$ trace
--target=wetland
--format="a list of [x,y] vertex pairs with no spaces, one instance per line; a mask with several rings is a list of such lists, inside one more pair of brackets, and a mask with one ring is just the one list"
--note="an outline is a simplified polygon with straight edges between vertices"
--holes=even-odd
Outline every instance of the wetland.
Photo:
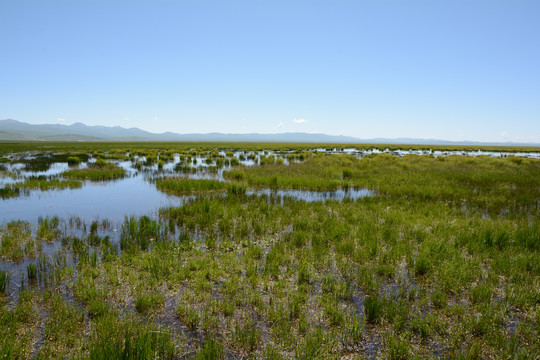
[[537,359],[540,355],[540,148],[524,148],[306,144],[82,143],[0,143],[0,358],[21,359],[381,359]]

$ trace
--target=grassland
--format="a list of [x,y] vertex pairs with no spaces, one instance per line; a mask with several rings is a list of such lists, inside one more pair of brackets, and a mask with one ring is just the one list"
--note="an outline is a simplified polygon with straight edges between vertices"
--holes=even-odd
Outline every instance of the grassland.
[[[540,355],[540,291],[540,161],[531,159],[450,156],[446,157],[373,155],[360,159],[355,156],[302,153],[303,145],[290,145],[303,159],[286,165],[270,159],[255,167],[236,166],[224,173],[228,182],[174,178],[157,179],[156,186],[167,192],[198,195],[184,206],[161,209],[159,218],[129,217],[122,222],[117,240],[106,235],[107,223],[77,224],[83,235],[64,234],[61,219],[42,219],[34,233],[28,223],[16,222],[1,225],[0,256],[9,262],[25,264],[25,278],[15,280],[8,271],[0,272],[0,289],[7,294],[0,296],[0,357],[18,359],[41,358],[107,359],[221,359],[225,358],[302,359],[378,358],[393,359],[537,359]],[[272,195],[246,195],[247,188],[324,190],[370,188],[378,195],[361,199],[309,203]],[[151,156],[171,155],[177,148],[168,149],[145,144],[96,144],[96,150],[84,143],[72,151],[105,151],[99,155],[124,158],[139,152]],[[210,154],[212,150],[190,150],[193,145],[176,145],[187,158],[192,151]],[[285,145],[248,144],[245,149],[275,149]],[[7,293],[10,281],[22,283],[17,294]],[[44,254],[47,245],[60,244],[53,254]],[[209,196],[219,190],[224,196]]]

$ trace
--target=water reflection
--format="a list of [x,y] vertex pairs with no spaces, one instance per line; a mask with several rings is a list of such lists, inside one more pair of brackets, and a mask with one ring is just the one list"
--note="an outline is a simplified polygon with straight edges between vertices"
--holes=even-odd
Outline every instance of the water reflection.
[[0,221],[24,220],[36,224],[38,217],[57,216],[64,219],[72,216],[76,216],[86,220],[92,220],[96,218],[106,218],[112,221],[119,221],[126,215],[139,215],[152,214],[162,207],[182,205],[184,199],[163,193],[157,190],[154,185],[145,180],[143,176],[134,176],[115,181],[101,182],[87,182],[83,188],[77,189],[56,190],[43,192],[39,191],[31,191],[28,196],[0,200]]

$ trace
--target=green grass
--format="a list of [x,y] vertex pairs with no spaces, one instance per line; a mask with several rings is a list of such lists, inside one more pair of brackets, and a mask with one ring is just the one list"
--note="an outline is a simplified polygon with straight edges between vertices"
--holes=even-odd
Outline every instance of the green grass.
[[126,175],[126,171],[118,166],[100,159],[99,159],[93,164],[89,164],[88,168],[78,169],[74,169],[63,172],[62,176],[66,178],[81,180],[101,181],[106,180],[111,180],[121,178]]
[[19,294],[19,300],[13,310],[2,303],[0,298],[0,358],[5,359],[25,359],[30,358],[33,340],[38,333],[36,323],[37,317],[34,308],[36,306],[35,295],[31,292],[23,289]]
[[171,339],[169,333],[152,324],[146,324],[134,318],[120,319],[113,315],[109,315],[101,318],[96,321],[95,328],[90,340],[88,355],[82,357],[84,359],[117,360],[130,359],[147,360],[160,359],[171,359],[176,358],[176,351]]
[[30,281],[36,280],[37,278],[37,266],[34,264],[31,264],[27,265],[27,276]]
[[383,314],[384,305],[385,301],[375,294],[367,297],[364,300],[364,309],[366,320],[371,323],[379,322]]
[[154,310],[164,305],[165,301],[165,297],[163,294],[156,292],[152,292],[148,293],[142,294],[138,296],[135,302],[135,306],[136,310],[140,313],[145,313],[149,311]]
[[159,241],[164,237],[166,230],[162,225],[155,220],[150,219],[148,216],[143,216],[139,218],[131,217],[126,217],[122,226],[121,230],[120,246],[122,250],[131,251],[139,249],[144,250],[148,249],[152,241]]
[[72,165],[76,165],[80,163],[82,161],[80,157],[76,156],[71,156],[67,158],[67,160],[68,164]]
[[54,240],[58,239],[60,235],[59,226],[59,217],[54,217],[50,218],[39,218],[38,223],[37,235],[37,239],[41,241],[53,242]]
[[215,180],[197,180],[181,177],[183,178],[168,178],[160,179],[156,180],[156,187],[160,190],[168,193],[179,194],[184,194],[193,192],[216,191],[223,190],[227,189],[227,184],[223,182]]
[[13,221],[1,226],[0,227],[0,258],[5,260],[18,261],[25,257],[33,257],[36,255],[37,245],[35,240],[32,236],[29,222],[17,221]]
[[29,151],[53,152],[59,156],[65,156],[66,160],[70,156],[78,156],[82,159],[90,153],[102,153],[116,154],[115,158],[122,157],[128,152],[142,154],[150,152],[180,152],[193,155],[202,151],[221,149],[234,150],[241,150],[246,153],[268,149],[276,151],[291,150],[300,153],[304,150],[320,148],[333,149],[342,149],[351,148],[368,150],[373,149],[384,151],[385,149],[394,150],[402,149],[452,151],[476,151],[481,150],[488,151],[521,152],[539,151],[539,147],[523,146],[488,146],[466,145],[412,145],[390,144],[353,144],[288,143],[236,143],[228,142],[224,143],[208,142],[199,143],[187,142],[99,142],[39,142],[1,141],[0,146],[0,154],[6,154]]
[[224,347],[222,343],[212,337],[208,337],[203,343],[199,351],[193,359],[200,360],[217,360],[224,359],[225,357]]

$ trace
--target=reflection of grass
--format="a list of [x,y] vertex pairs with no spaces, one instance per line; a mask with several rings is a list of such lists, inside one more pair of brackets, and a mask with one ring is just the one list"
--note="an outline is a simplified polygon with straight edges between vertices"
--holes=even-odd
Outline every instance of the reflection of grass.
[[0,188],[0,198],[5,199],[6,199],[19,196],[20,194],[20,190],[17,188],[11,188],[7,187],[9,188]]
[[111,163],[109,163],[102,159],[98,159],[94,164],[90,164],[88,168],[80,169],[74,169],[66,171],[62,174],[65,178],[69,178],[81,180],[89,180],[96,181],[109,180],[121,178],[125,176],[126,172],[125,170]]
[[82,182],[75,180],[63,180],[65,181],[55,179],[35,178],[29,178],[23,182],[19,182],[12,184],[8,185],[10,189],[38,189],[42,191],[50,190],[55,189],[78,188],[82,187]]

